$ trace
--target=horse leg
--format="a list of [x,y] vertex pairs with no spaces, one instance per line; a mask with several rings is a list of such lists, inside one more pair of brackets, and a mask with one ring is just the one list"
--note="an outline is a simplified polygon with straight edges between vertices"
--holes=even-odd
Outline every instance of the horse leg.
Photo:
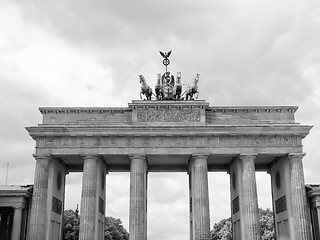
[[194,94],[192,91],[190,94],[190,100],[194,100],[193,96]]
[[152,94],[152,90],[153,89],[149,88],[147,94],[146,93],[147,99],[147,100],[151,100]]

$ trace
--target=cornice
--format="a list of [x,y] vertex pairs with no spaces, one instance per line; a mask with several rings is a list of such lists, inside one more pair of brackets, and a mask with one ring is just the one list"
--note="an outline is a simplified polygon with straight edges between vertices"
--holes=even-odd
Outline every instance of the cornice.
[[242,112],[246,112],[244,113],[253,112],[257,113],[264,112],[270,113],[275,112],[279,113],[286,112],[294,113],[297,111],[298,107],[299,106],[220,106],[216,107],[210,107],[205,111],[210,112],[235,112],[233,113]]
[[27,127],[26,129],[33,138],[51,136],[105,136],[179,136],[189,136],[228,135],[232,136],[237,135],[290,135],[299,136],[303,138],[307,135],[312,127],[305,125],[283,125],[269,126],[271,125],[257,126],[207,126],[169,126],[162,127],[148,126],[72,126],[40,126],[36,127]]
[[294,113],[298,110],[298,106],[211,106],[210,108],[209,103],[199,100],[201,101],[194,101],[190,102],[184,101],[171,101],[167,102],[159,101],[156,102],[152,101],[133,101],[133,103],[128,103],[129,107],[39,107],[39,111],[43,114],[47,114],[52,113],[56,114],[83,113],[117,113],[132,112],[132,108],[138,107],[145,108],[157,108],[161,107],[168,108],[171,106],[176,107],[200,106],[206,108],[206,112],[257,112],[255,113],[264,112],[269,112],[267,113],[275,112],[279,113],[286,112]]
[[43,114],[48,114],[52,113],[57,114],[69,114],[74,113],[78,114],[83,113],[123,113],[127,111],[130,111],[131,113],[131,109],[123,107],[39,107],[39,111]]

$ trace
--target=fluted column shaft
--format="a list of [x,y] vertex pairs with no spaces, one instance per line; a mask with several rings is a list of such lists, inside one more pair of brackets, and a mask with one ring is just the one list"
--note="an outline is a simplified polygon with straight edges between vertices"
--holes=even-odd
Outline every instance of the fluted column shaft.
[[95,230],[96,210],[97,206],[96,202],[97,190],[96,186],[97,184],[97,166],[98,156],[83,156],[84,162],[83,172],[82,187],[81,202],[80,213],[80,221],[79,240],[94,240],[95,234]]
[[35,156],[36,163],[33,192],[32,200],[32,204],[30,218],[30,222],[28,232],[28,239],[33,240],[44,240],[46,232],[47,208],[48,186],[49,166],[50,156]]
[[134,155],[136,156],[130,156],[131,160],[130,173],[130,205],[129,228],[129,240],[147,240],[147,161],[145,156]]
[[307,203],[305,185],[302,160],[304,154],[288,154],[288,158],[290,165],[291,194],[292,202],[292,206],[294,221],[295,240],[310,240],[311,238],[310,226],[307,220],[308,219],[307,214]]
[[191,160],[189,164],[190,174],[191,194],[192,220],[192,231],[190,231],[193,236],[193,240],[210,240],[210,225],[209,204],[208,181],[207,155],[193,155]]
[[18,208],[14,208],[14,215],[13,222],[12,235],[11,239],[14,240],[20,240],[21,230],[22,216],[22,212],[23,208],[21,207],[16,207]]
[[240,192],[241,196],[242,216],[243,230],[242,235],[243,235],[242,239],[251,240],[260,240],[259,212],[258,214],[258,203],[256,183],[255,170],[255,165],[254,160],[256,156],[254,155],[240,155],[240,160],[242,171],[242,182]]
[[318,224],[314,227],[317,228],[317,231],[319,235],[318,236],[320,239],[320,206],[318,206],[316,207],[317,211],[317,217],[316,215],[318,222],[317,220]]

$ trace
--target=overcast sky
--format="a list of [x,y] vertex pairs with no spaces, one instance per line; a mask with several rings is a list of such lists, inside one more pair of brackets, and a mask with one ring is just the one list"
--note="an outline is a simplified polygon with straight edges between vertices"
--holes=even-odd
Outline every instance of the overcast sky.
[[[214,106],[255,105],[297,105],[296,121],[314,127],[304,141],[304,150],[307,154],[304,160],[305,183],[320,183],[320,147],[320,0],[283,0],[177,1],[78,0],[60,1],[29,1],[0,0],[0,150],[0,185],[5,183],[6,164],[10,162],[8,184],[33,184],[35,161],[32,156],[35,144],[24,127],[36,125],[42,121],[38,106],[76,106],[80,107],[101,106],[117,106],[126,107],[128,102],[139,97],[139,74],[143,74],[150,86],[154,86],[157,73],[163,72],[162,58],[158,51],[172,51],[170,69],[172,73],[182,71],[182,84],[188,85],[197,72],[201,74],[199,85],[200,97]],[[188,182],[186,173],[168,174],[149,173],[148,210],[148,240],[188,240]],[[129,173],[113,174],[107,176],[107,214],[121,219],[128,230]],[[225,173],[209,173],[211,224],[230,216],[229,176]],[[67,180],[66,209],[74,209],[80,202],[81,174],[69,174]],[[257,174],[260,207],[271,207],[270,190],[270,177],[265,173]]]

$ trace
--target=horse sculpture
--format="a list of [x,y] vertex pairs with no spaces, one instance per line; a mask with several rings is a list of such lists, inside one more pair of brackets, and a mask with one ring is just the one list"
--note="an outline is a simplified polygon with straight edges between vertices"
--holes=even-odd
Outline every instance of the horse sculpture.
[[139,81],[141,85],[140,98],[141,100],[142,98],[142,94],[144,94],[147,100],[151,100],[152,95],[152,91],[151,87],[148,86],[145,79],[143,75],[139,75],[139,79],[140,79]]
[[197,99],[199,94],[198,90],[198,86],[197,84],[199,81],[200,74],[197,74],[193,81],[193,83],[187,88],[186,93],[186,100],[194,100],[193,96],[197,93],[197,95],[196,99]]

